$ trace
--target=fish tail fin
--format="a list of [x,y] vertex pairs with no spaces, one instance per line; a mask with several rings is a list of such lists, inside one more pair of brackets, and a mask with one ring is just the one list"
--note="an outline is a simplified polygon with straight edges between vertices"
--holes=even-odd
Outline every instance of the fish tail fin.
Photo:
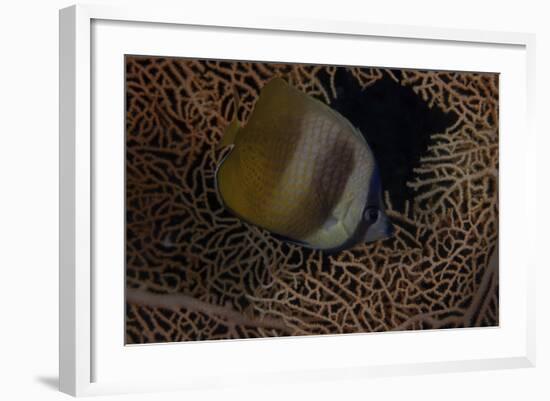
[[233,120],[226,129],[220,142],[218,146],[218,148],[229,146],[234,144],[236,136],[240,129],[240,125],[236,117]]
[[240,107],[240,99],[238,91],[236,86],[233,86],[232,88],[234,100],[234,112],[236,117],[238,115],[238,111]]
[[218,146],[220,148],[232,145],[235,141],[236,136],[238,132],[241,127],[238,121],[238,111],[240,107],[240,101],[238,91],[234,85],[233,89],[234,105],[234,117],[232,121],[226,129],[222,138]]

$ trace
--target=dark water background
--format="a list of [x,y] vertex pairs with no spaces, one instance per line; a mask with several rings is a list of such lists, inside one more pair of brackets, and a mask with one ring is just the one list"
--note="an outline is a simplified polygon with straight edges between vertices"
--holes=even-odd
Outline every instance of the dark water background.
[[[452,113],[445,113],[435,106],[430,108],[426,102],[409,87],[400,85],[387,73],[373,85],[364,90],[359,86],[355,77],[346,68],[338,68],[335,80],[337,95],[330,106],[348,119],[363,135],[374,153],[378,165],[380,169],[383,189],[388,190],[394,208],[403,211],[406,200],[413,201],[414,195],[411,189],[405,184],[413,178],[413,169],[418,166],[421,155],[426,153],[431,135],[442,132],[457,120],[457,116]],[[401,70],[390,70],[397,79],[401,79]],[[329,87],[328,76],[320,76],[325,87]]]

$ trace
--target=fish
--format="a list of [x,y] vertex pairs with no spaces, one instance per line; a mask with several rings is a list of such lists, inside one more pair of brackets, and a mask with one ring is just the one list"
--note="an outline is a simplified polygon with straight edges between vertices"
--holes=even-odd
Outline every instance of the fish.
[[[377,241],[393,235],[393,226],[385,211],[380,173],[372,151],[362,134],[343,116],[321,101],[293,87],[277,76],[263,86],[246,124],[242,126],[236,116],[227,127],[218,146],[220,148],[231,147],[230,151],[218,164],[216,172],[216,189],[223,206],[231,213],[245,222],[267,230],[278,239],[331,253],[351,248],[360,243]],[[238,96],[235,101],[238,107]]]

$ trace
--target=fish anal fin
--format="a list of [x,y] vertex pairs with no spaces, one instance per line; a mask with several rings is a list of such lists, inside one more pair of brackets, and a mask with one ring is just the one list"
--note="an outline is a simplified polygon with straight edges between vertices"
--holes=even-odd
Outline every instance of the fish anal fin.
[[303,246],[310,247],[311,247],[311,245],[304,241],[297,240],[292,238],[290,238],[281,234],[270,232],[272,236],[278,240],[285,242]]

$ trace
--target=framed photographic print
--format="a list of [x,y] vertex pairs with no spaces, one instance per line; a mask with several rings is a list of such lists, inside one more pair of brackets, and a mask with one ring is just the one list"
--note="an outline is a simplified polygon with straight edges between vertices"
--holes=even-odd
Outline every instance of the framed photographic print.
[[60,180],[61,184],[60,331],[60,388],[73,395],[213,387],[229,384],[373,376],[530,366],[534,365],[534,303],[531,242],[523,233],[533,229],[535,211],[527,202],[534,192],[534,134],[531,129],[534,76],[533,35],[267,18],[230,20],[220,16],[182,15],[146,9],[117,9],[101,6],[73,6],[60,13]]

